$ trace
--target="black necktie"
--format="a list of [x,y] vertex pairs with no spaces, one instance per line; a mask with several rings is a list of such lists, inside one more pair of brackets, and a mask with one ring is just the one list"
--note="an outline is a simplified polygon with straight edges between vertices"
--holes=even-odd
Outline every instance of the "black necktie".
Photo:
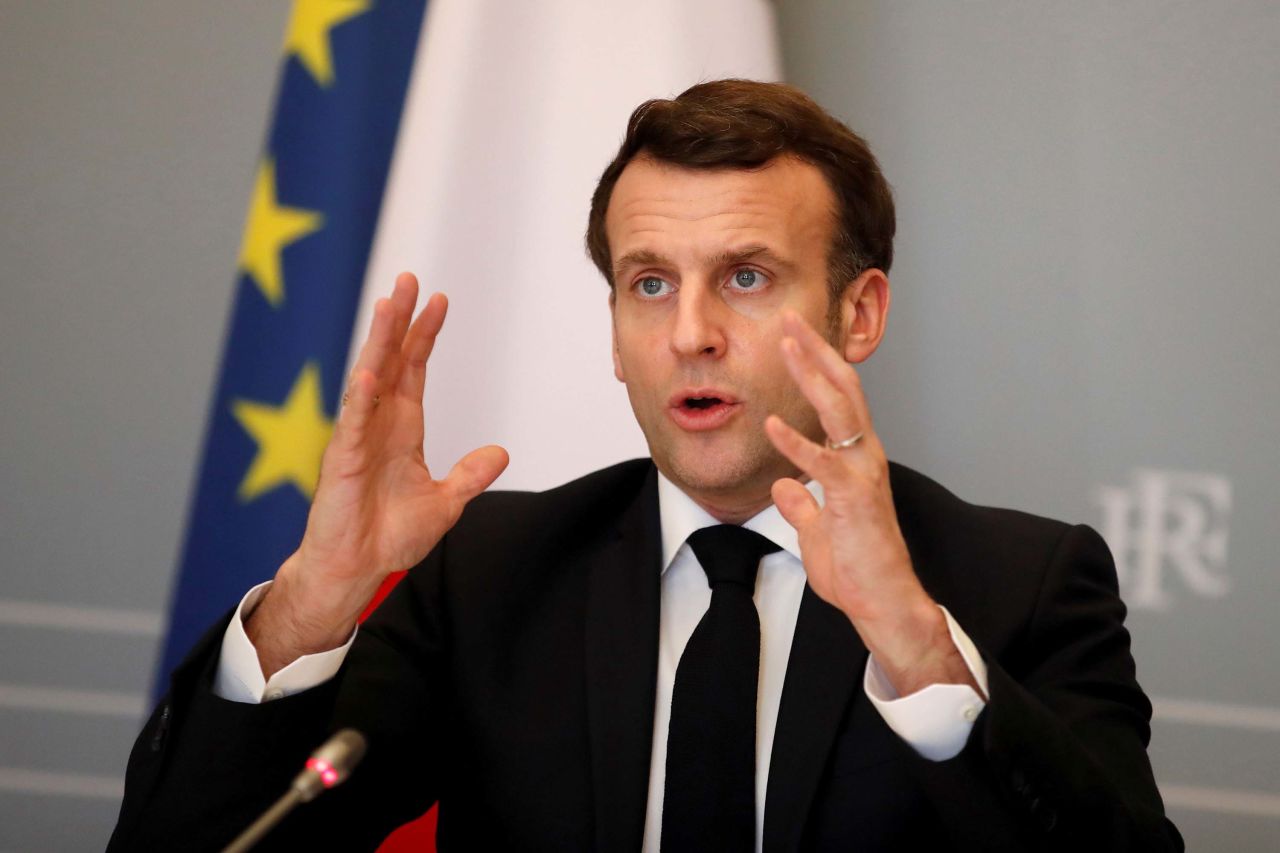
[[781,549],[762,535],[734,525],[721,525],[696,531],[687,539],[708,577],[712,592],[710,606],[691,636],[680,659],[675,677],[668,737],[661,835],[662,853],[693,851],[752,851],[755,845],[755,758],[756,704],[760,657],[760,622],[752,598],[758,566],[762,556]]

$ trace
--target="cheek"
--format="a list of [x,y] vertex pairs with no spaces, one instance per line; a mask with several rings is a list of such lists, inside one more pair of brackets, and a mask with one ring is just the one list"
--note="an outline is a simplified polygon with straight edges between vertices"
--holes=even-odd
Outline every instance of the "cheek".
[[652,325],[646,325],[633,319],[617,319],[615,323],[613,333],[613,354],[615,367],[625,373],[629,381],[639,379],[646,373],[646,368],[663,352],[661,331]]
[[751,382],[759,399],[766,402],[767,411],[760,416],[777,413],[794,426],[800,427],[811,420],[812,407],[790,375],[780,353],[780,338],[770,341],[756,352],[750,368]]
[[611,352],[614,372],[615,377],[618,382],[626,383],[626,377],[621,358],[616,343]]
[[770,322],[764,329],[756,328],[749,346],[743,348],[742,356],[757,388],[779,397],[784,389],[794,388],[794,386],[782,357],[781,342],[784,336],[780,322]]
[[646,345],[644,341],[633,338],[623,337],[614,340],[613,360],[615,377],[626,386],[628,395],[634,406],[638,404],[647,404],[648,399],[657,395],[659,388],[660,370],[652,348]]

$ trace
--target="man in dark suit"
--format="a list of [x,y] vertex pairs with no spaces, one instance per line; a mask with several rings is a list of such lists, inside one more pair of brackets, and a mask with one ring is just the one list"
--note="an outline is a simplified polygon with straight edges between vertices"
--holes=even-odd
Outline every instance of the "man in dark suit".
[[[723,80],[639,107],[594,196],[587,245],[611,288],[615,374],[626,386],[653,460],[622,464],[540,495],[482,493],[507,463],[501,448],[477,449],[438,481],[423,466],[421,401],[427,357],[445,316],[444,297],[434,295],[412,323],[417,283],[407,274],[379,307],[345,397],[303,540],[268,588],[256,589],[190,656],[134,747],[114,849],[223,844],[281,791],[310,748],[334,727],[355,726],[370,738],[369,758],[347,785],[290,818],[269,840],[287,849],[314,842],[335,849],[366,848],[438,799],[442,849],[665,849],[688,782],[676,736],[685,647],[717,605],[691,534],[719,523],[763,535],[775,552],[752,559],[760,639],[753,784],[747,779],[745,848],[881,850],[943,843],[962,849],[1177,849],[1182,843],[1166,819],[1145,753],[1150,707],[1135,680],[1111,559],[1095,533],[1027,515],[967,505],[924,477],[887,461],[853,366],[874,353],[886,329],[894,216],[890,192],[866,144],[793,88]],[[416,566],[354,639],[355,619],[387,573]]]

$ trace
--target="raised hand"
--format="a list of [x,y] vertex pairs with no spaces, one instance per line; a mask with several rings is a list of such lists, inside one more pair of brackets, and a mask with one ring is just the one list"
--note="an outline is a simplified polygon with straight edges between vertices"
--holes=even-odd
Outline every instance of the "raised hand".
[[792,311],[785,316],[781,353],[792,377],[818,414],[829,444],[819,445],[772,414],[764,426],[775,447],[804,473],[824,486],[823,507],[795,478],[775,481],[771,495],[784,518],[797,530],[808,581],[814,592],[846,614],[896,689],[903,696],[931,683],[974,683],[949,634],[944,617],[917,579],[898,522],[890,488],[887,457],[874,428],[857,373],[817,332]]
[[418,563],[455,523],[467,502],[487,488],[507,466],[507,452],[498,446],[482,447],[464,456],[443,479],[435,479],[423,460],[423,399],[427,362],[448,309],[444,294],[432,295],[416,320],[412,319],[419,287],[413,274],[401,273],[391,296],[377,301],[370,333],[352,371],[331,441],[324,454],[320,476],[302,542],[277,573],[275,585],[245,625],[267,677],[298,656],[338,646],[348,637],[357,617],[387,575]]

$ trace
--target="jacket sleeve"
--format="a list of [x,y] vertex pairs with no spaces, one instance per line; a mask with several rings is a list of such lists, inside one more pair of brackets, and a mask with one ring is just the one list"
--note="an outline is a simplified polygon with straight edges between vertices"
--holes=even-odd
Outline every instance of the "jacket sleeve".
[[436,800],[440,702],[431,690],[439,685],[440,638],[437,606],[443,544],[405,578],[362,627],[343,666],[332,680],[295,695],[258,705],[223,700],[213,692],[213,679],[229,614],[204,636],[171,678],[170,689],[146,723],[129,756],[121,813],[107,850],[220,850],[282,795],[311,752],[336,730],[353,726],[369,741],[366,756],[347,782],[310,803],[300,804],[255,850],[335,849],[372,851],[391,830],[425,811]]
[[998,659],[980,647],[988,664],[989,700],[960,755],[939,763],[916,757],[914,765],[931,800],[958,837],[982,849],[1146,851],[1181,850],[1184,842],[1167,819],[1146,752],[1152,706],[1137,683],[1113,562],[1103,539],[1086,526],[1067,528],[1047,562],[1032,615],[1021,634]]

